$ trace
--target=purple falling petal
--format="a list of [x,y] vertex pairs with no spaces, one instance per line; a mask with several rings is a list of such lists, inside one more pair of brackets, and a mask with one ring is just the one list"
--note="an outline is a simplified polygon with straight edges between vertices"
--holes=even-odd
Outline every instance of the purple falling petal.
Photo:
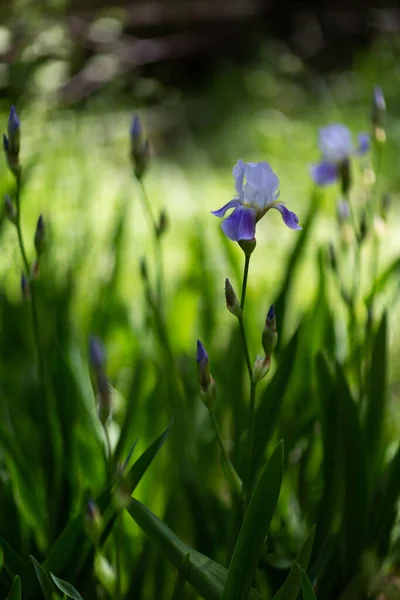
[[326,161],[322,161],[319,163],[311,166],[310,172],[312,178],[316,184],[321,186],[328,185],[335,182],[338,178],[338,170],[336,165]]
[[272,207],[276,209],[281,213],[283,221],[287,226],[293,230],[300,230],[302,229],[298,224],[299,219],[295,213],[289,210],[282,204],[278,204]]
[[222,222],[221,226],[223,231],[228,238],[234,241],[247,240],[251,240],[255,237],[256,221],[256,215],[253,209],[238,207],[234,211],[229,217]]
[[218,217],[220,218],[224,217],[226,212],[231,208],[235,208],[240,207],[241,203],[239,199],[233,199],[230,201],[220,209],[215,211],[211,211],[213,215]]

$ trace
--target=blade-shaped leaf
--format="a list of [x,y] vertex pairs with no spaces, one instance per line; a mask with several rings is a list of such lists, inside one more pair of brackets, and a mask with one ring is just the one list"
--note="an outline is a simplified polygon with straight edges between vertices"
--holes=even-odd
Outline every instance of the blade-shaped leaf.
[[180,565],[174,587],[172,598],[171,600],[181,600],[183,597],[185,585],[187,579],[187,575],[190,565],[190,553],[187,553],[183,558]]
[[281,587],[274,596],[272,600],[296,600],[301,587],[301,577],[298,568],[298,564],[306,570],[308,565],[312,550],[315,534],[315,528],[314,526],[310,533],[304,542],[286,579]]
[[[83,510],[67,527],[57,540],[43,564],[44,570],[49,571],[56,570],[60,573],[73,572],[74,582],[92,547],[85,532],[84,523],[85,510]],[[157,454],[167,439],[173,420],[161,434],[142,454],[133,465],[129,471],[127,479],[130,483],[130,493],[132,493]],[[115,519],[116,513],[112,506],[111,484],[94,500],[103,514],[108,511],[105,519],[106,531],[100,539],[103,544],[112,527],[107,525]]]
[[6,599],[7,600],[21,600],[21,581],[19,576],[18,575],[14,577],[13,583],[11,589]]
[[313,587],[308,577],[303,568],[299,565],[297,565],[301,578],[301,586],[302,590],[303,600],[317,600]]
[[29,585],[31,578],[28,570],[26,565],[23,561],[14,551],[4,539],[0,537],[0,547],[3,551],[4,567],[11,577],[15,578],[18,573],[22,580],[27,585]]
[[369,518],[368,513],[369,502],[368,495],[368,479],[364,436],[360,425],[357,408],[353,399],[342,367],[337,364],[337,400],[340,412],[341,433],[343,437],[342,444],[341,470],[343,474],[345,486],[343,517],[341,528],[345,569],[346,575],[354,573],[357,569],[361,554],[364,549],[368,533]]
[[[130,515],[158,549],[163,553],[169,562],[177,568],[181,565],[182,558],[190,552],[190,565],[187,580],[199,593],[206,600],[221,600],[222,592],[227,576],[227,569],[193,549],[183,542],[159,519],[146,507],[134,498],[127,509]],[[250,600],[262,600],[262,595],[251,589]]]
[[390,280],[392,276],[396,271],[400,271],[400,258],[397,258],[385,269],[374,284],[369,293],[365,298],[365,302],[367,306],[371,305],[373,301],[375,296],[382,291]]
[[387,316],[385,312],[383,316],[374,341],[370,371],[368,376],[367,397],[364,428],[365,434],[366,448],[368,456],[368,471],[370,479],[371,488],[373,487],[377,469],[382,458],[383,449],[382,444],[383,440],[386,403],[386,388],[388,364],[387,331]]
[[53,600],[54,596],[54,587],[51,581],[49,576],[37,560],[31,555],[30,556],[31,560],[33,564],[36,574],[38,580],[45,599],[46,600]]
[[236,544],[230,564],[227,577],[222,596],[222,600],[240,600],[247,598],[258,562],[278,499],[282,482],[284,457],[283,452],[283,440],[276,447],[259,478],[250,500]]
[[83,600],[82,596],[78,592],[73,585],[63,580],[58,578],[52,573],[49,573],[52,579],[59,590],[65,594],[68,598],[72,598],[74,600]]

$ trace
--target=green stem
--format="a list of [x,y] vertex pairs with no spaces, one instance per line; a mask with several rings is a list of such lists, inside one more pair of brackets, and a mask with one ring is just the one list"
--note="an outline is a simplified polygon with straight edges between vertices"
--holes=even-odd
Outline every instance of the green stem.
[[243,317],[238,317],[240,329],[242,339],[243,349],[244,352],[246,365],[250,380],[251,382],[253,369],[252,369],[250,356],[247,341],[244,323]]
[[[41,345],[39,323],[34,282],[30,282],[31,304],[30,302],[31,307],[33,331],[36,349],[40,382],[45,390],[44,379],[44,363]],[[21,183],[21,175],[19,174],[16,178],[16,226],[19,246],[27,279],[30,280],[30,268],[25,247],[22,233],[21,222],[20,195]]]
[[115,600],[120,600],[122,596],[121,573],[122,573],[121,564],[121,555],[120,550],[121,546],[122,520],[122,514],[117,516],[115,526],[115,550],[116,572],[116,581]]
[[245,303],[247,284],[248,275],[250,260],[250,255],[245,254],[245,263],[244,268],[243,279],[241,297],[240,306],[242,310],[243,312],[244,310]]
[[220,448],[221,454],[222,463],[224,470],[225,475],[230,485],[232,490],[236,495],[240,496],[242,489],[242,483],[227,454],[220,432],[213,410],[209,408],[209,412],[214,428],[216,436],[217,441]]
[[150,202],[143,181],[139,179],[139,184],[141,192],[142,201],[149,223],[149,225],[153,232],[157,270],[156,293],[159,306],[163,306],[164,285],[163,262],[162,250],[161,237],[158,233],[158,226],[152,211]]
[[248,503],[251,488],[252,480],[251,475],[253,460],[254,433],[255,417],[256,384],[256,383],[251,380],[250,396],[249,419],[249,435],[248,448],[247,463],[246,474],[244,482],[243,494],[245,502]]

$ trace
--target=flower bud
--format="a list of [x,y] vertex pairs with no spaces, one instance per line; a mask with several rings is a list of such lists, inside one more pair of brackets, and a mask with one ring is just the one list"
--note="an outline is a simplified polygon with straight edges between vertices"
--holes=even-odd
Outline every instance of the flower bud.
[[17,220],[17,212],[14,203],[12,202],[11,197],[7,194],[6,193],[4,200],[5,208],[5,212],[6,216],[11,223],[16,224]]
[[90,365],[95,371],[99,371],[104,370],[106,361],[105,352],[104,348],[100,340],[96,336],[92,335],[89,338],[89,355]]
[[375,86],[373,93],[371,113],[371,120],[373,128],[373,133],[375,140],[381,142],[385,141],[386,137],[384,130],[384,125],[386,109],[386,105],[382,89],[380,86]]
[[86,533],[88,537],[93,543],[97,542],[102,532],[103,528],[103,520],[99,508],[93,500],[90,500],[87,505],[84,517],[84,526]]
[[156,235],[157,237],[161,237],[166,231],[168,226],[168,220],[167,215],[165,209],[162,209],[160,213],[158,225],[156,227]]
[[148,139],[144,137],[143,129],[138,115],[134,115],[130,131],[131,145],[131,158],[134,168],[134,173],[138,180],[141,180],[148,166],[150,157],[150,148]]
[[346,222],[350,219],[351,215],[350,206],[347,200],[341,200],[337,202],[336,211],[337,209],[337,217],[339,224],[342,224]]
[[360,219],[360,226],[358,236],[358,244],[362,244],[367,236],[368,232],[368,224],[367,213],[365,209],[362,212]]
[[40,215],[38,220],[34,238],[34,243],[36,251],[38,258],[43,253],[45,246],[45,222],[43,216],[44,215]]
[[274,310],[274,306],[272,304],[267,315],[264,329],[262,335],[262,343],[265,354],[267,357],[271,355],[275,348],[278,340],[278,335],[276,327],[276,322]]
[[242,317],[243,313],[236,295],[234,290],[228,278],[225,281],[225,293],[226,305],[229,311],[238,318]]
[[3,148],[7,158],[8,165],[11,171],[17,176],[20,172],[19,156],[20,144],[20,122],[14,106],[11,106],[8,122],[8,136],[3,133]]
[[27,278],[24,273],[22,273],[21,278],[21,288],[22,296],[25,301],[29,301],[31,297],[31,292],[29,280]]
[[331,267],[334,272],[336,272],[337,268],[337,261],[335,248],[332,242],[329,242],[328,247],[329,262]]
[[115,485],[113,496],[113,502],[114,508],[118,511],[120,511],[127,507],[131,501],[131,497],[133,484],[132,483],[131,478],[129,474],[125,476],[121,475],[119,476]]
[[197,369],[198,379],[200,386],[203,391],[207,391],[208,388],[211,382],[211,377],[209,368],[209,364],[208,355],[205,349],[200,340],[197,340],[197,351],[196,355]]
[[107,376],[103,370],[99,370],[96,379],[98,395],[98,414],[100,422],[104,425],[107,422],[111,415],[111,390],[109,382]]
[[256,238],[251,239],[253,240],[239,240],[238,243],[244,252],[244,254],[248,257],[252,254],[256,247]]
[[381,202],[381,211],[380,209],[382,219],[386,222],[387,220],[391,205],[391,196],[389,193],[385,193],[382,197]]
[[149,141],[147,138],[140,146],[138,150],[137,154],[135,158],[134,171],[136,178],[140,181],[148,167],[150,160],[150,148]]
[[201,398],[203,403],[208,409],[212,409],[214,405],[216,399],[217,393],[217,387],[214,379],[210,376],[210,382],[207,388],[207,390],[201,389],[200,394],[201,392]]
[[30,273],[30,277],[31,281],[36,281],[39,279],[40,271],[40,264],[38,259],[36,258],[35,258],[32,264]]
[[252,379],[253,383],[257,383],[268,374],[271,366],[271,356],[262,356],[258,355],[256,359],[253,369],[252,375]]

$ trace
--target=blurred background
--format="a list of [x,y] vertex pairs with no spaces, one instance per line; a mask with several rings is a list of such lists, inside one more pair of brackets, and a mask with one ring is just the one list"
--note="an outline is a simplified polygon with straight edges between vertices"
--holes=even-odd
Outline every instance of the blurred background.
[[[373,86],[382,86],[387,103],[386,140],[377,179],[377,198],[390,191],[392,200],[389,220],[374,223],[380,239],[379,270],[383,271],[400,252],[399,219],[400,170],[400,8],[397,2],[240,0],[47,1],[0,1],[0,118],[5,132],[11,103],[16,106],[21,122],[21,161],[23,165],[22,225],[29,258],[33,257],[33,237],[38,216],[44,214],[48,238],[38,285],[40,329],[51,361],[57,349],[72,365],[83,396],[91,396],[86,353],[91,332],[103,340],[107,354],[107,372],[113,387],[114,418],[109,428],[113,444],[129,416],[129,440],[139,437],[141,450],[160,432],[177,409],[163,395],[161,374],[168,366],[159,346],[138,265],[146,259],[151,283],[155,281],[154,244],[130,161],[130,127],[133,114],[138,113],[150,141],[151,162],[144,181],[154,216],[165,210],[168,224],[162,241],[165,279],[164,311],[190,418],[187,438],[199,476],[208,473],[201,502],[193,493],[188,469],[182,512],[177,512],[169,461],[178,455],[176,444],[154,467],[149,482],[139,488],[139,497],[179,534],[200,550],[226,563],[225,550],[212,543],[224,512],[224,489],[213,434],[198,397],[195,369],[196,339],[204,341],[223,387],[235,389],[236,323],[225,308],[224,281],[227,276],[239,292],[243,258],[241,249],[222,235],[219,220],[210,214],[234,197],[232,169],[237,160],[270,162],[280,179],[281,198],[303,224],[312,205],[314,215],[296,267],[286,288],[287,265],[299,236],[285,227],[277,211],[268,214],[257,226],[257,250],[252,257],[246,312],[252,357],[258,354],[265,313],[284,287],[286,296],[285,320],[279,332],[281,342],[288,341],[305,313],[313,329],[312,312],[322,293],[331,321],[321,316],[321,330],[309,337],[311,358],[334,329],[336,358],[347,356],[345,309],[322,256],[326,256],[329,241],[340,246],[347,236],[337,217],[338,188],[334,186],[316,194],[308,170],[318,158],[318,127],[337,122],[346,124],[354,134],[371,131],[371,105]],[[29,324],[20,289],[21,261],[15,232],[2,211],[0,223],[0,340],[1,418],[15,430],[27,456],[40,437],[32,426],[40,397],[29,395],[36,383]],[[297,384],[291,387],[279,431],[288,441],[287,452],[306,452],[301,423],[312,429],[302,402],[316,382],[307,379],[307,352],[297,359]],[[390,280],[384,295],[377,299],[377,315],[389,305],[391,390],[389,443],[399,437],[399,283]],[[81,488],[73,490],[65,514],[71,516],[82,506],[87,488],[98,491],[102,484],[102,459],[93,460],[95,442],[87,440],[84,422],[76,418],[74,462]],[[7,532],[21,553],[28,551],[31,534],[39,557],[47,548],[41,529],[40,497],[28,504],[21,489],[15,500],[29,534]],[[355,165],[354,203],[361,209],[370,185],[368,158]],[[291,507],[283,511],[295,540],[287,544],[286,568],[307,528],[300,517],[290,514]],[[149,549],[145,544],[125,551],[125,569],[135,557],[135,581],[123,580],[134,590]],[[372,245],[362,249],[360,297],[371,289],[370,264]],[[232,409],[223,393],[218,415],[226,440],[230,440]],[[4,160],[0,160],[0,196],[15,193],[15,183]],[[184,517],[199,510],[197,503],[214,514],[208,530]],[[152,583],[151,568],[160,568],[154,554],[147,573],[148,597],[161,598],[162,582]],[[243,432],[243,411],[233,415],[238,440]],[[129,543],[139,533],[129,520],[125,525]],[[366,321],[366,306],[359,305],[359,320]],[[70,403],[60,375],[59,392]],[[2,454],[2,485],[8,485]],[[229,370],[223,369],[229,349]],[[25,414],[26,399],[33,400]]]

